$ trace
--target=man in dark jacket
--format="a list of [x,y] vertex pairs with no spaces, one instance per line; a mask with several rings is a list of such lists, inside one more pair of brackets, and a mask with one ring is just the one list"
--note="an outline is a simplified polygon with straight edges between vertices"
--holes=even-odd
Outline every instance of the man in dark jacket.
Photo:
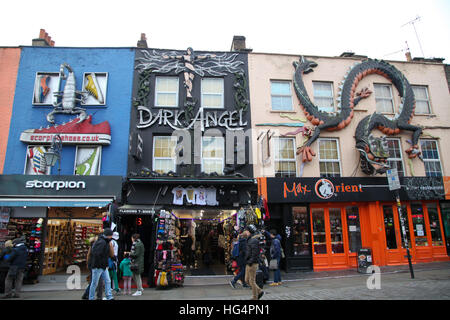
[[100,277],[102,277],[105,283],[105,288],[106,300],[113,300],[112,292],[111,287],[111,280],[109,276],[108,267],[108,257],[114,257],[114,250],[112,245],[110,242],[112,238],[113,234],[112,230],[107,228],[95,243],[92,247],[90,259],[91,259],[92,277],[89,294],[89,300],[94,300],[95,294],[98,284]]
[[5,282],[8,271],[9,271],[10,263],[8,260],[13,248],[13,245],[11,240],[9,240],[5,242],[5,246],[2,250],[0,254],[0,293],[4,293],[5,291]]
[[[22,236],[13,241],[14,246],[12,251],[8,259],[10,263],[10,267],[6,278],[5,285],[5,292],[4,299],[11,298],[20,298],[19,294],[21,290],[23,281],[24,273],[26,267],[26,263],[28,254],[26,245],[25,244],[25,238]],[[13,295],[12,290],[13,280],[14,281],[15,291]]]
[[239,253],[238,258],[237,256],[236,260],[239,270],[238,274],[236,275],[234,279],[230,281],[230,285],[234,288],[236,288],[236,281],[241,280],[243,284],[243,287],[249,287],[245,282],[246,257],[247,247],[247,239],[245,235],[241,234],[239,237],[238,243],[235,245],[238,245]]
[[250,239],[247,241],[246,264],[246,270],[245,279],[247,283],[249,283],[252,288],[253,300],[259,300],[263,296],[264,292],[256,283],[256,272],[258,269],[260,252],[261,252],[260,242],[261,234],[257,232],[257,228],[253,225],[249,225],[244,232],[245,236]]

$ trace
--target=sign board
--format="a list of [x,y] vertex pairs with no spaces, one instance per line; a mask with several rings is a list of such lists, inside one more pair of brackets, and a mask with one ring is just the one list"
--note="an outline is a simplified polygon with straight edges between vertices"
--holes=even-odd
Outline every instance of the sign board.
[[397,169],[395,167],[394,169],[390,169],[386,171],[386,173],[389,185],[389,190],[391,191],[398,190],[401,188],[400,181],[398,175]]
[[372,265],[372,253],[370,248],[362,248],[358,250],[358,272],[361,273],[367,273],[367,269]]

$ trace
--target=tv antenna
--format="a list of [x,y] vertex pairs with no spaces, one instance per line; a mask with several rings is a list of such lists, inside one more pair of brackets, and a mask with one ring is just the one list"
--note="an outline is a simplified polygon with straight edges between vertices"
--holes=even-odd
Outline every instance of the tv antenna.
[[403,27],[409,24],[413,26],[419,46],[421,50],[423,57],[425,57],[421,43],[415,26],[415,23],[421,20],[421,18],[422,17],[418,16],[416,18],[408,22],[401,26],[402,27]]

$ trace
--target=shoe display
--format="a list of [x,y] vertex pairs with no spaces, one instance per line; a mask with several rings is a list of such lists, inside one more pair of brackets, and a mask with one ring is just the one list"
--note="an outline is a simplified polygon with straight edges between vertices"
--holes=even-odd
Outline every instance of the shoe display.
[[78,124],[80,118],[76,118],[68,122],[61,125],[54,125],[46,128],[34,129],[28,129],[22,132],[20,138],[21,141],[27,143],[51,142],[54,134],[60,134],[63,145],[69,143],[86,144],[92,144],[92,143],[108,145],[111,143],[111,129],[108,121],[93,125],[92,122],[92,115],[89,115],[85,120]]
[[87,75],[86,80],[87,78],[87,83],[85,86],[86,91],[92,96],[101,104],[105,103],[104,102],[103,94],[102,93],[96,77],[95,73],[91,73]]

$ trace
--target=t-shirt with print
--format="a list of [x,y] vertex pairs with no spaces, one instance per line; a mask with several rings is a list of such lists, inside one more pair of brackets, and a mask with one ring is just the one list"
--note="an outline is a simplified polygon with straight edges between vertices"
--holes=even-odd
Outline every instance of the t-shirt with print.
[[216,199],[216,188],[212,187],[210,187],[206,189],[206,204],[210,206],[214,206],[218,205],[218,203]]
[[173,204],[178,205],[183,205],[183,197],[186,193],[185,189],[180,187],[179,187],[171,189],[173,194],[174,194],[173,200]]
[[187,201],[192,204],[195,204],[195,189],[191,187],[189,187],[185,189],[185,193]]
[[198,205],[206,205],[206,192],[205,188],[201,187],[195,189],[196,198],[196,202],[194,202]]

